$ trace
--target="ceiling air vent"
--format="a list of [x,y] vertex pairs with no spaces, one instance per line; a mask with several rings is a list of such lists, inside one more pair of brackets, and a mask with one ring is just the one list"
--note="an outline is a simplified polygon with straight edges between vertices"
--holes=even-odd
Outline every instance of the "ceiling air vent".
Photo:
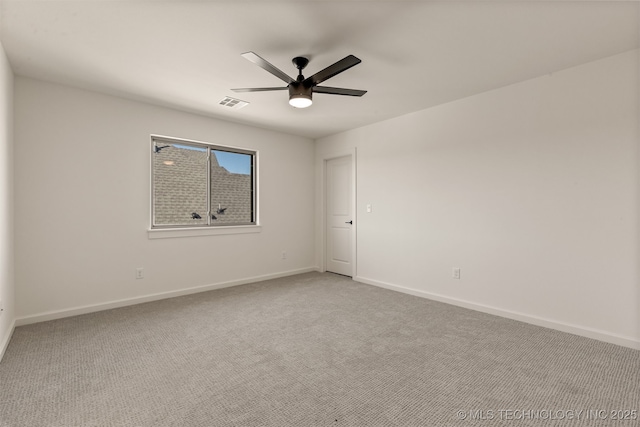
[[233,109],[239,109],[249,104],[248,102],[233,98],[229,97],[226,97],[220,101],[219,104],[225,107]]

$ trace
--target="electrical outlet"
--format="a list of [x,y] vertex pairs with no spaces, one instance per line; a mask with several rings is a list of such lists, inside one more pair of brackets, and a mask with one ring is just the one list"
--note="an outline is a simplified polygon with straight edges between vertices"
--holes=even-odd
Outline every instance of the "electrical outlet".
[[140,268],[136,268],[136,279],[143,279],[144,277],[144,270],[141,266]]
[[459,268],[453,268],[452,277],[455,279],[460,279],[461,277],[461,269]]
[[283,259],[283,260],[287,259],[287,252],[285,251],[283,251],[281,255],[281,259]]

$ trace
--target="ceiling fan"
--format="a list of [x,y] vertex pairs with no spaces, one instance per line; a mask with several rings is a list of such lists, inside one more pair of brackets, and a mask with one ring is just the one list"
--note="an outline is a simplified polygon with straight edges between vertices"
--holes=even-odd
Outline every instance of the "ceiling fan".
[[305,57],[296,57],[291,60],[298,70],[298,75],[295,80],[258,55],[253,52],[247,52],[240,55],[254,63],[280,79],[287,83],[287,87],[242,88],[236,89],[231,89],[235,92],[253,92],[283,90],[289,90],[289,104],[297,108],[306,108],[312,104],[312,93],[319,93],[352,96],[363,96],[367,91],[361,90],[319,86],[318,85],[328,79],[360,63],[362,61],[353,55],[350,55],[307,78],[302,75],[302,70],[309,64],[309,59]]

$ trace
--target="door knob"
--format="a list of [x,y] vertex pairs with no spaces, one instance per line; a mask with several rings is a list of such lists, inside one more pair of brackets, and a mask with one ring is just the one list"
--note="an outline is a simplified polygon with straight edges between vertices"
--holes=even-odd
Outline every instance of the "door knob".
[[344,223],[348,224],[352,224],[354,222],[351,220]]

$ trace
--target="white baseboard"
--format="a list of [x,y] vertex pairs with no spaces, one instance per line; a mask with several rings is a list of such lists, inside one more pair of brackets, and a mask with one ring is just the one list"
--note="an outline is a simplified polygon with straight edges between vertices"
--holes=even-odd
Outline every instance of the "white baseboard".
[[4,356],[5,352],[8,347],[10,341],[16,326],[16,322],[15,318],[12,322],[7,334],[2,339],[2,341],[0,341],[0,363],[1,363]]
[[603,331],[555,321],[539,317],[511,311],[436,294],[396,285],[362,277],[358,276],[353,278],[355,281],[420,297],[474,310],[507,318],[531,324],[577,335],[634,349],[640,350],[640,341],[636,340],[632,338],[613,334]]
[[301,269],[287,271],[224,282],[159,293],[137,297],[78,307],[67,309],[42,313],[18,318],[15,321],[15,326],[21,326],[46,321],[106,310],[148,302],[213,290],[252,283],[267,280],[290,276],[314,271],[318,271],[317,267],[310,267]]

